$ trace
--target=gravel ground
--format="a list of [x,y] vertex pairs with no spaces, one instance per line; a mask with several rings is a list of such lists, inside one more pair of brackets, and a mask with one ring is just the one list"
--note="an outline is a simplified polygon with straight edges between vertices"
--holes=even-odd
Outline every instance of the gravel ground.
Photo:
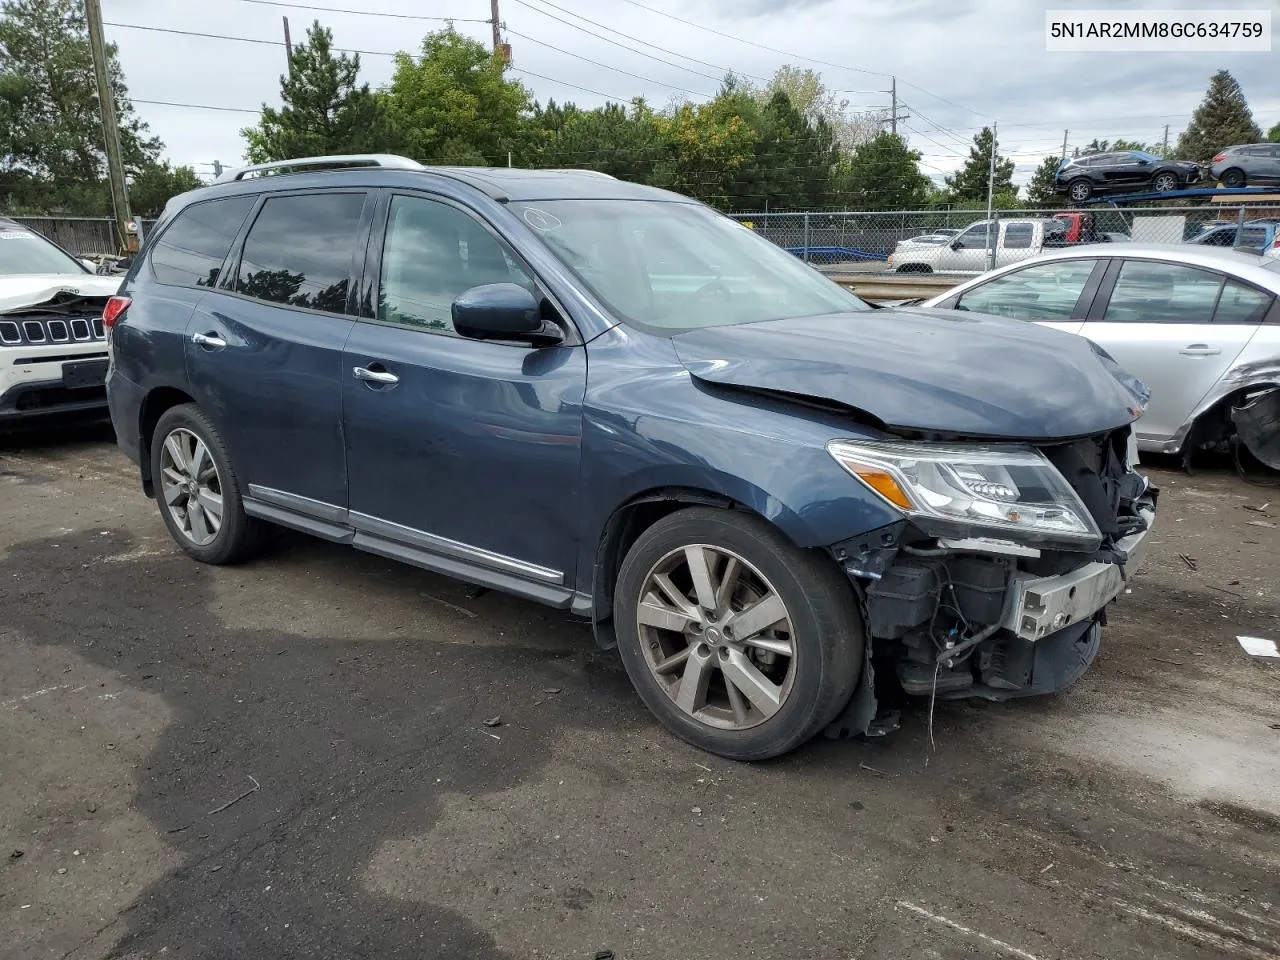
[[181,557],[106,431],[89,427],[47,439],[0,439],[0,957],[9,958],[492,958],[788,958],[1273,958],[1280,955],[1280,663],[1245,656],[1236,634],[1280,638],[1275,559],[1280,551],[1280,490],[1249,486],[1222,467],[1189,476],[1154,467],[1163,505],[1151,560],[1115,608],[1097,665],[1071,692],[1030,703],[937,705],[930,737],[926,709],[910,710],[899,735],[876,742],[818,742],[779,762],[742,766],[704,755],[671,738],[643,711],[613,654],[596,650],[585,627],[556,612],[327,544],[283,533],[257,563],[234,569],[205,568]]

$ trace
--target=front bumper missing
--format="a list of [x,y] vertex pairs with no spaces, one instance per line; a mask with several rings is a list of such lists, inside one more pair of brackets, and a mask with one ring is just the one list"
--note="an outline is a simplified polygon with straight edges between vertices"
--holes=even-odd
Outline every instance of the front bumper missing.
[[1144,506],[1139,511],[1146,524],[1145,530],[1118,540],[1115,547],[1127,558],[1121,563],[1092,562],[1067,573],[1045,578],[1016,573],[1010,585],[1011,595],[1006,615],[1001,626],[1022,639],[1034,642],[1092,617],[1120,593],[1129,577],[1138,571],[1148,549],[1155,516],[1154,506]]

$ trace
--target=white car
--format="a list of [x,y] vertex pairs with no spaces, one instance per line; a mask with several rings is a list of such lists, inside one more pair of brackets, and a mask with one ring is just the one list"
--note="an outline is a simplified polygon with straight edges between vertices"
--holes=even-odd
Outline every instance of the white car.
[[0,426],[53,414],[106,410],[105,381],[107,366],[107,351],[101,317],[104,303],[120,287],[121,277],[97,276],[84,263],[40,235],[14,221],[0,218]]
[[991,222],[985,220],[972,224],[959,234],[940,243],[922,243],[911,240],[899,242],[888,259],[889,269],[900,273],[981,273],[989,268],[991,260],[991,246],[995,245],[995,261],[998,266],[1026,259],[1039,253],[1044,248],[1046,218],[1029,219],[1007,219]]
[[[1197,449],[1222,445],[1234,432],[1261,461],[1280,469],[1280,304],[1280,262],[1227,248],[1129,243],[1121,246],[1088,245],[1052,252],[996,270],[966,282],[922,304],[1030,321],[1088,338],[1149,387],[1151,400],[1135,426],[1140,450],[1188,456]],[[1043,403],[1055,403],[1055,385],[1045,384]]]

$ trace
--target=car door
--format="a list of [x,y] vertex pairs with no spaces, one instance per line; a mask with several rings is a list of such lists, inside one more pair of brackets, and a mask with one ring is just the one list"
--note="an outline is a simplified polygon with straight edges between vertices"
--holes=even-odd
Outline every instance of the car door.
[[970,225],[941,250],[938,268],[939,272],[983,272],[989,268],[989,246],[996,242],[998,235],[998,223],[986,220]]
[[941,304],[945,307],[1033,322],[1068,333],[1078,333],[1107,263],[1105,259],[1082,258],[1048,261],[1006,273],[980,284]]
[[1253,179],[1270,183],[1280,183],[1280,144],[1273,144],[1259,148],[1261,155],[1251,160],[1258,170]]
[[200,301],[188,326],[187,365],[193,393],[226,438],[244,493],[253,500],[323,519],[346,507],[346,465],[341,430],[342,349],[354,323],[348,304],[361,265],[372,209],[366,191],[328,191],[269,195],[253,214],[236,263],[221,279],[218,291]]
[[1139,439],[1162,442],[1175,435],[1251,339],[1269,302],[1268,296],[1217,272],[1165,261],[1116,259],[1109,269],[1081,333],[1103,347],[1121,365],[1144,382],[1152,393],[1147,410],[1136,426]]
[[375,280],[366,317],[356,323],[346,347],[342,388],[351,517],[358,546],[434,569],[556,602],[568,600],[576,550],[583,398],[586,386],[586,349],[571,336],[563,345],[543,347],[463,338],[453,328],[450,304],[463,291],[488,283],[518,283],[540,297],[547,317],[560,315],[514,251],[469,211],[442,197],[400,193],[388,196],[379,215],[380,231],[370,248],[367,272]]

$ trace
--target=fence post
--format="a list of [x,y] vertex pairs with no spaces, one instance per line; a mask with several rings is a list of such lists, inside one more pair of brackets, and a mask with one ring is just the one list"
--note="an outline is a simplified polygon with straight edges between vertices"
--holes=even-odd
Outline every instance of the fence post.
[[810,245],[810,214],[806,211],[803,215],[803,261],[807,263],[810,261],[809,249]]
[[1237,222],[1237,227],[1233,246],[1241,242],[1245,218],[1245,207],[1243,203],[1238,207]]
[[988,270],[995,270],[1000,234],[999,226],[1000,218],[999,211],[994,211],[988,226]]

